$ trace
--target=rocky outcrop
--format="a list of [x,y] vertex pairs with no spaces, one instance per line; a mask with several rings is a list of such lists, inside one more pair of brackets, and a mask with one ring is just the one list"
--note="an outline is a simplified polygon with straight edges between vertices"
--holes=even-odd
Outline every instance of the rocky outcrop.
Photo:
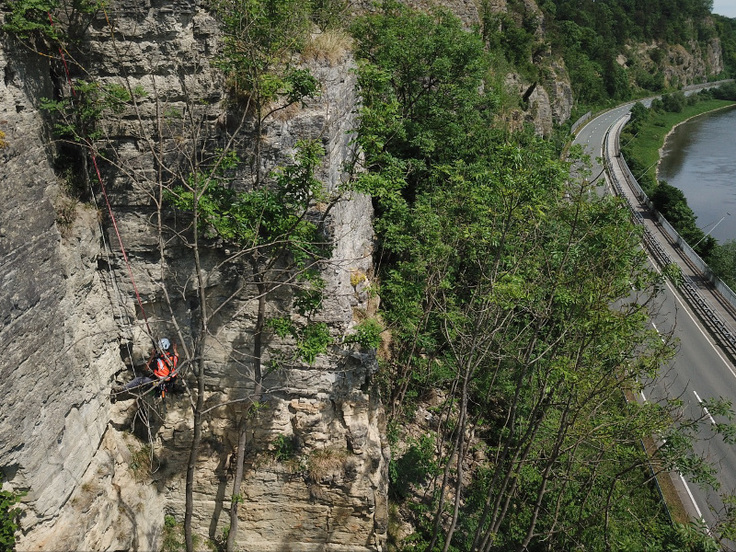
[[713,76],[721,74],[724,69],[720,40],[716,37],[710,40],[704,45],[694,41],[689,44],[687,48],[682,45],[672,45],[656,42],[632,45],[626,56],[620,56],[618,63],[624,67],[633,62],[639,64],[646,70],[650,71],[661,70],[664,77],[664,85],[673,87],[684,86],[706,82]]
[[[545,16],[534,0],[525,0],[521,6],[516,6],[513,10],[520,10],[528,20],[536,21],[534,36],[540,45],[534,59],[528,59],[529,63],[540,67],[539,73],[545,78],[531,82],[518,73],[508,73],[505,78],[505,83],[510,93],[522,98],[520,109],[514,109],[503,115],[504,122],[514,129],[518,129],[527,124],[531,125],[539,136],[550,136],[555,125],[564,124],[570,117],[574,103],[571,84],[563,60],[552,56],[548,47],[541,47],[545,40]],[[491,0],[486,7],[491,13],[509,12],[510,8],[506,0]],[[522,24],[520,14],[512,10],[511,15],[516,19],[518,24]]]
[[[101,191],[93,178],[91,189],[82,177],[90,157],[78,155],[56,163],[70,149],[54,140],[40,100],[71,93],[62,65],[4,36],[0,44],[0,176],[5,194],[0,209],[0,467],[9,488],[26,492],[19,550],[151,550],[160,548],[164,538],[178,539],[184,508],[184,478],[193,417],[187,393],[141,403],[108,401],[111,386],[131,379],[150,345],[146,325],[181,342],[185,372],[195,353],[190,350],[199,308],[191,252],[176,232],[187,227],[171,209],[157,210],[161,186],[180,176],[173,170],[191,160],[191,149],[237,131],[243,160],[254,152],[248,124],[239,129],[240,107],[226,96],[222,80],[209,64],[221,41],[217,24],[200,0],[116,0],[92,18],[70,68],[78,77],[141,92],[122,113],[105,113],[102,173],[131,263],[132,281],[105,207],[92,201]],[[361,195],[344,193],[329,211],[327,231],[335,246],[322,271],[327,283],[325,306],[314,318],[327,324],[336,345],[311,365],[290,361],[268,373],[258,410],[247,421],[247,449],[237,541],[244,550],[363,551],[384,549],[388,522],[387,491],[388,450],[383,435],[383,411],[372,380],[377,364],[373,353],[340,341],[360,320],[376,311],[370,288],[373,246],[371,199]],[[221,308],[211,322],[205,377],[205,436],[197,465],[194,517],[200,544],[221,539],[228,526],[238,426],[254,387],[251,363],[257,304],[247,270],[224,245],[212,240],[202,256],[212,311]],[[354,157],[350,132],[354,126],[355,76],[349,53],[305,60],[322,85],[320,97],[270,118],[263,132],[262,173],[289,162],[299,138],[319,139],[327,152],[319,176],[330,193],[341,194],[345,162]],[[506,85],[523,99],[523,108],[509,115],[514,124],[531,123],[542,136],[569,118],[573,99],[563,62],[547,55],[544,81],[530,83],[512,73]],[[683,57],[682,74],[699,75],[722,68],[717,44],[711,43],[705,66]],[[266,364],[293,350],[294,342],[268,337]],[[479,18],[476,4],[460,0],[451,5],[469,27]],[[269,299],[272,312],[291,299],[285,291]],[[491,9],[507,9],[505,0],[497,0]],[[532,1],[525,0],[525,9],[538,10]]]
[[551,136],[554,126],[566,122],[570,117],[574,103],[572,89],[564,65],[561,61],[548,60],[548,76],[543,83],[530,83],[522,79],[520,75],[513,73],[506,76],[505,83],[508,89],[522,98],[522,109],[513,110],[504,116],[505,122],[510,128],[518,130],[525,124],[529,124],[533,126],[536,133],[541,136]]
[[[184,508],[184,478],[191,434],[191,410],[186,392],[140,410],[130,401],[109,404],[110,387],[133,378],[132,366],[144,360],[148,343],[143,316],[105,208],[78,201],[54,169],[57,150],[38,104],[68,86],[60,67],[4,38],[0,61],[6,79],[0,85],[0,130],[4,131],[1,172],[7,196],[0,208],[1,363],[0,465],[11,489],[27,491],[19,550],[150,550],[159,548],[165,535],[177,539]],[[382,435],[383,413],[371,379],[377,366],[374,354],[338,343],[373,306],[367,289],[372,267],[372,209],[369,197],[344,193],[330,210],[328,229],[335,245],[324,271],[327,299],[317,318],[327,323],[337,344],[311,366],[292,362],[265,378],[262,407],[250,421],[238,540],[244,550],[380,550],[384,545],[387,526],[387,450]],[[155,332],[188,343],[198,308],[187,288],[194,269],[188,249],[169,232],[160,240],[156,215],[158,156],[162,151],[167,163],[183,152],[182,113],[194,114],[205,131],[213,135],[239,118],[208,62],[220,41],[215,21],[198,1],[138,2],[120,0],[93,19],[76,61],[83,65],[88,79],[145,91],[135,106],[105,121],[107,161],[99,160],[149,324]],[[252,347],[256,302],[248,288],[213,320],[205,383],[208,409],[195,489],[195,528],[200,544],[220,538],[227,526],[241,402],[254,389],[246,358]],[[288,110],[270,120],[264,134],[264,170],[288,162],[298,139],[320,139],[327,153],[320,175],[328,190],[338,194],[346,162],[351,159],[355,77],[348,54],[332,64],[311,62],[323,93],[304,108]],[[213,304],[242,287],[243,268],[227,260],[229,252],[216,245],[203,254]],[[178,221],[172,211],[164,212],[164,227],[174,228]],[[149,415],[150,435],[139,415]],[[294,345],[273,343],[269,351]],[[243,156],[252,149],[245,138]]]

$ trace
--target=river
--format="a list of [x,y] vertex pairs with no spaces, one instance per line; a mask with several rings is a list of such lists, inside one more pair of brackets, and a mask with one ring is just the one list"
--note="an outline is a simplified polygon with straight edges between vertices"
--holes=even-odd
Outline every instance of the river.
[[731,107],[697,116],[676,127],[666,140],[658,170],[658,180],[664,180],[683,191],[690,206],[696,215],[698,226],[722,243],[728,240],[736,240],[736,107]]

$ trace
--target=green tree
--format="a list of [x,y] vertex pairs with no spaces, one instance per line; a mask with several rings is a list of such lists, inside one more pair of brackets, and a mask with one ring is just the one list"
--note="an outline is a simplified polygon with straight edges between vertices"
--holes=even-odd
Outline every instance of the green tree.
[[697,217],[687,203],[687,200],[682,191],[670,185],[665,181],[660,181],[650,198],[654,206],[690,245],[697,246],[696,250],[702,257],[707,259],[716,244],[715,240],[710,236],[706,236],[704,232],[698,227],[696,221]]
[[311,18],[323,33],[329,30],[341,28],[344,26],[347,14],[351,4],[348,0],[312,0],[311,5]]
[[11,33],[22,39],[26,39],[34,35],[38,34],[44,37],[55,39],[56,33],[49,20],[49,13],[59,7],[59,0],[16,0],[9,3],[10,13],[3,27],[4,31]]
[[[324,153],[318,142],[305,141],[298,144],[295,164],[275,172],[273,183],[239,193],[228,185],[227,174],[239,161],[232,155],[218,157],[219,166],[205,173],[192,175],[187,182],[174,188],[169,196],[176,206],[193,217],[194,236],[218,237],[235,249],[237,256],[245,260],[250,267],[250,273],[242,276],[244,281],[251,280],[258,306],[253,336],[252,365],[255,388],[247,403],[257,405],[263,393],[264,370],[262,363],[268,299],[275,290],[286,287],[293,293],[295,310],[308,318],[321,307],[323,283],[319,275],[319,264],[329,252],[323,227],[324,216],[315,219],[316,203],[327,199],[322,183],[314,176]],[[324,353],[331,341],[328,329],[324,324],[309,323],[300,331],[290,324],[284,332],[298,338],[297,356],[311,364],[317,354]],[[234,550],[238,524],[238,507],[242,478],[248,415],[246,411],[238,422],[239,432],[236,471],[233,486],[227,549]],[[202,327],[201,331],[204,336],[208,330]],[[185,536],[188,522],[185,516]],[[202,409],[198,404],[195,415]]]
[[276,112],[315,96],[318,92],[317,81],[308,70],[294,65],[292,60],[294,54],[302,49],[308,37],[310,26],[309,3],[296,0],[217,0],[214,5],[215,11],[222,23],[224,35],[224,49],[216,63],[226,76],[234,95],[244,103],[243,109],[253,114],[255,145],[252,168],[256,186],[260,184],[263,169],[261,152],[263,127],[265,120]]
[[648,120],[650,111],[640,102],[636,102],[632,107],[630,111],[630,119],[628,125],[627,123],[626,131],[632,135],[637,135],[641,128],[642,124]]
[[615,100],[624,100],[629,98],[631,94],[631,88],[628,73],[613,57],[609,57],[606,61],[605,68],[603,75],[607,92],[609,97]]
[[683,92],[679,91],[674,93],[662,95],[662,99],[664,110],[670,112],[681,113],[686,104],[686,99]]
[[414,12],[395,2],[385,2],[378,13],[358,19],[351,28],[356,39],[357,54],[362,58],[359,76],[359,86],[364,103],[360,113],[362,129],[358,139],[366,155],[366,165],[370,167],[400,163],[410,171],[409,180],[415,180],[432,160],[452,157],[472,142],[479,120],[486,116],[489,106],[481,104],[477,91],[482,84],[489,63],[479,36],[464,31],[457,17],[444,10],[435,10],[428,14]]
[[736,242],[733,240],[727,240],[726,242],[718,244],[711,252],[708,259],[708,265],[721,280],[732,289],[736,289]]
[[65,51],[66,60],[72,69],[78,68],[75,59],[79,46],[83,41],[86,31],[104,5],[104,0],[10,0],[5,3],[7,15],[1,29],[32,50],[61,64],[61,52]]
[[[414,21],[422,19],[425,36],[435,37],[430,19],[390,4],[380,12],[359,20],[354,27],[361,57],[360,88],[363,101],[358,139],[365,149],[367,172],[358,178],[357,186],[374,194],[378,205],[383,315],[392,333],[393,353],[384,366],[393,427],[398,427],[428,389],[441,389],[442,403],[436,407],[435,465],[422,461],[395,498],[407,501],[416,514],[415,550],[456,550],[602,549],[623,547],[633,536],[648,538],[651,527],[667,525],[645,469],[653,455],[668,469],[676,466],[708,481],[711,473],[691,447],[697,421],[677,418],[677,404],[627,404],[623,391],[637,392],[673,354],[674,342],[651,331],[647,321],[656,308],[661,276],[646,268],[639,229],[630,223],[628,210],[617,199],[600,199],[583,186],[568,182],[568,168],[552,145],[528,133],[498,134],[482,122],[492,120],[493,90],[469,84],[456,90],[462,101],[449,108],[440,85],[423,89],[416,84],[431,81],[422,65],[426,55],[399,47],[417,32]],[[415,139],[431,135],[425,122],[450,117],[469,122],[459,134],[451,124],[434,129],[430,142]],[[640,439],[664,432],[671,446],[644,450]],[[427,40],[438,60],[446,50],[444,40]],[[580,39],[601,50],[606,47],[581,31]],[[661,532],[652,540],[652,550],[665,542]],[[413,496],[410,483],[423,487]],[[403,71],[407,59],[415,61]]]

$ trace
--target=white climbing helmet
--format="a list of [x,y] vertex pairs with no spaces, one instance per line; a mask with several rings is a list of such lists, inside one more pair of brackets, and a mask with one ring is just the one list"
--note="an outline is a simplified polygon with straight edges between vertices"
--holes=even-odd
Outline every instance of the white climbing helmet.
[[160,349],[164,351],[168,351],[170,347],[170,343],[169,339],[165,338],[163,338],[159,340],[158,345]]

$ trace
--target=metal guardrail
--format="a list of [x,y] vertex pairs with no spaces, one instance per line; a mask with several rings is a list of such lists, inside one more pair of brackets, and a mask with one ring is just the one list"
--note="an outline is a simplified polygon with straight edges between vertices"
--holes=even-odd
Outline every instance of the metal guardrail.
[[571,133],[575,134],[578,129],[592,118],[592,111],[589,111],[572,124],[571,129]]
[[[656,215],[658,223],[687,258],[693,268],[698,271],[715,286],[732,308],[736,311],[736,295],[728,286],[715,276],[708,266],[653,206],[619,152],[617,162],[623,173],[627,184],[640,202],[648,207],[650,211]],[[732,357],[736,359],[736,334],[703,297],[690,277],[684,276],[678,287],[691,306],[721,345]],[[644,224],[644,220],[623,190],[622,185],[615,172],[611,170],[612,161],[608,150],[610,130],[605,135],[603,152],[605,167],[617,195],[626,199],[634,222],[644,228],[644,244],[661,267],[674,263],[661,245]],[[618,152],[618,135],[616,146]]]

